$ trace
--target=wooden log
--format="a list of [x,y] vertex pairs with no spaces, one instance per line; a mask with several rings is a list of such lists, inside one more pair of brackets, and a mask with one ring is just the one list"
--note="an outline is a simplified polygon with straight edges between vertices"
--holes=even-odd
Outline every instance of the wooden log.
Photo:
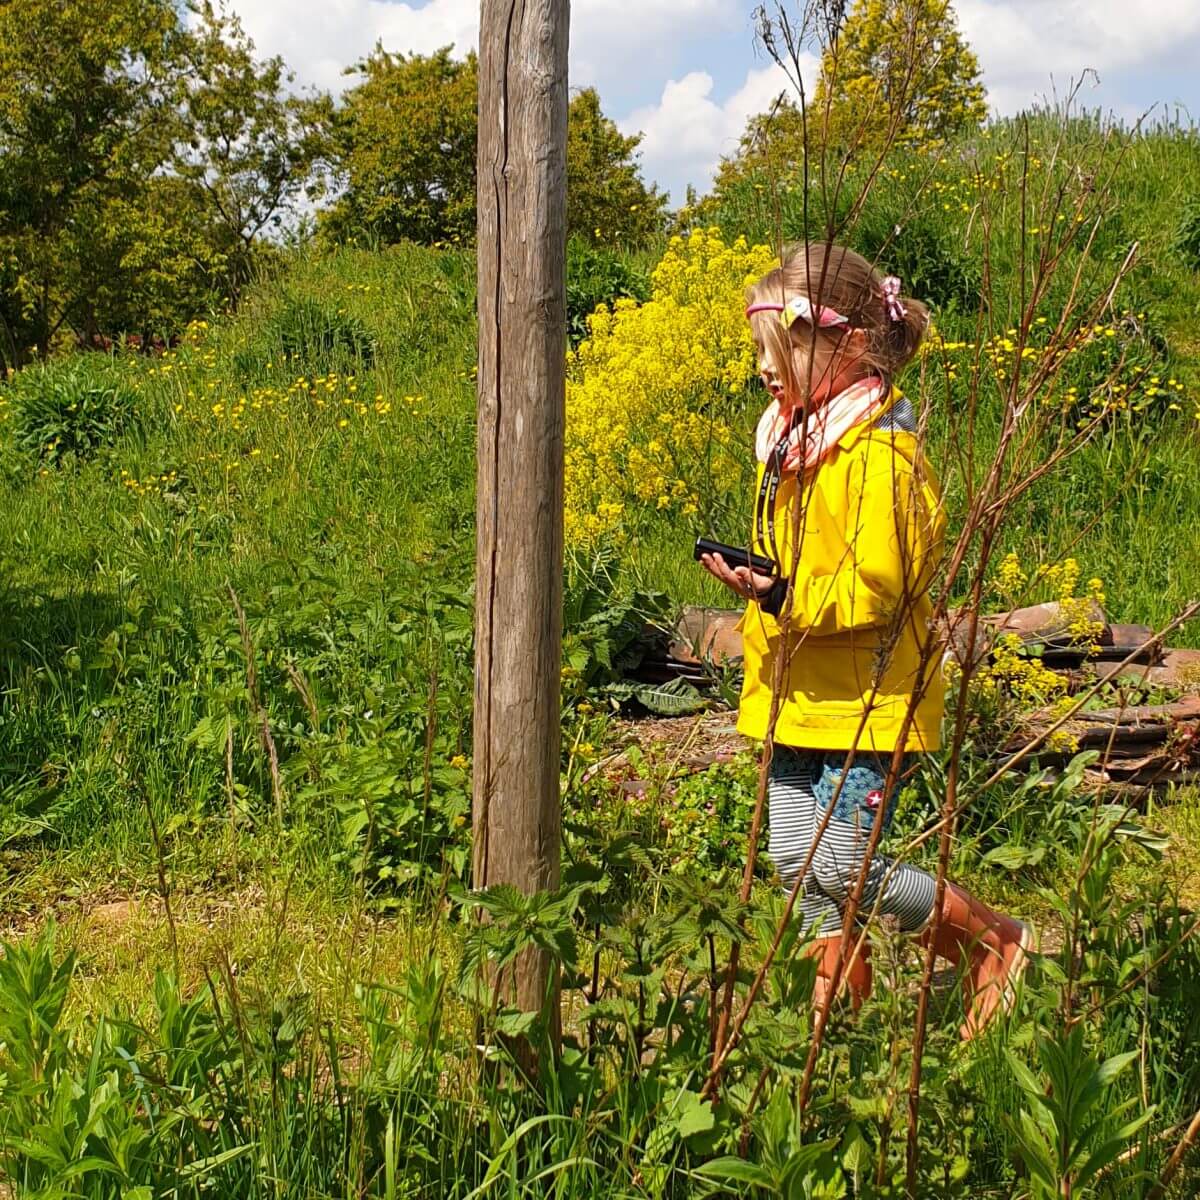
[[1141,753],[1145,747],[1165,744],[1171,730],[1165,725],[1126,726],[1116,724],[1107,726],[1091,726],[1077,731],[1073,726],[1071,730],[1079,749],[1110,749],[1111,756],[1119,756],[1123,754]]
[[1162,705],[1140,705],[1081,712],[1076,719],[1084,723],[1127,726],[1165,726],[1200,720],[1200,697],[1185,697],[1178,701]]
[[[566,329],[565,298],[568,0],[483,0],[479,41],[478,212],[478,290],[476,670],[474,709],[473,881],[478,889],[505,882],[527,893],[557,886],[560,872],[559,721],[563,531],[563,450]],[[525,1010],[540,1010],[556,987],[546,955],[529,950],[504,977],[502,999]]]
[[1169,688],[1177,688],[1195,693],[1200,691],[1200,650],[1184,648],[1172,649],[1163,648],[1161,659],[1156,663],[1141,663],[1123,666],[1118,663],[1100,663],[1095,665],[1095,673],[1098,678],[1112,680],[1119,685],[1127,685],[1132,687],[1159,686]]
[[[1072,643],[1069,628],[1075,618],[1065,614],[1059,602],[1047,602],[999,614],[984,616],[983,621],[995,628],[997,634],[1015,634],[1024,643],[1036,642],[1067,647]],[[1111,644],[1112,638],[1105,613],[1095,601],[1089,601],[1087,607],[1088,620],[1101,628],[1099,644]]]
[[738,627],[743,609],[732,610],[694,606],[684,608],[676,625],[669,649],[671,657],[683,661],[696,663],[708,658],[717,663],[726,660],[740,659],[742,655],[742,639]]

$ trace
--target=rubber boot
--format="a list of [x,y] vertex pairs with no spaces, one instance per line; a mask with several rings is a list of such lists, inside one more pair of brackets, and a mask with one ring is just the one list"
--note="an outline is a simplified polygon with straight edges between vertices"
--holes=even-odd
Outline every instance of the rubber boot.
[[[839,993],[848,993],[852,1008],[857,1012],[870,994],[872,985],[872,970],[870,962],[870,946],[868,941],[863,940],[854,959],[844,966],[839,984]],[[813,991],[812,1002],[814,1010],[822,1005],[836,966],[842,936],[840,933],[816,939],[805,952],[817,960],[817,974]],[[848,953],[853,953],[860,940],[857,933],[851,941]]]
[[[959,1031],[964,1041],[976,1037],[1002,1008],[1007,1011],[1015,999],[1015,987],[1027,964],[1035,933],[1031,926],[1006,915],[996,913],[957,885],[947,882],[934,952],[961,969],[966,1017]],[[928,946],[928,933],[922,941]]]

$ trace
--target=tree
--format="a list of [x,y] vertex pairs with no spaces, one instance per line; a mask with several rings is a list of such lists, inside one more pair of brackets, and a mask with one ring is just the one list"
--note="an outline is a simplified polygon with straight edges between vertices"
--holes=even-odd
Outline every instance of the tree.
[[[478,64],[474,54],[458,61],[447,47],[430,56],[391,54],[378,45],[371,55],[351,69],[363,78],[328,115],[325,154],[335,181],[336,201],[320,215],[324,232],[334,240],[390,243],[404,239],[428,243],[471,240],[475,227]],[[635,156],[640,136],[624,136],[602,112],[595,89],[583,89],[570,102],[568,125],[568,231],[592,239],[598,228],[605,240],[637,241],[663,225],[666,199],[642,181]]]
[[371,242],[470,240],[475,227],[475,188],[477,61],[473,52],[464,60],[454,60],[448,47],[429,56],[393,54],[378,45],[371,55],[351,68],[363,81],[346,92],[341,107],[331,112],[327,132],[327,155],[340,182],[340,194],[332,208],[321,214],[323,228],[337,241],[365,240]]
[[667,197],[643,182],[635,155],[642,135],[622,135],[613,121],[602,114],[599,95],[595,88],[585,88],[573,95],[568,108],[567,157],[567,229],[574,235],[637,243],[663,228]]
[[[725,195],[734,184],[748,176],[764,172],[781,173],[791,169],[802,157],[804,144],[804,123],[800,108],[784,95],[770,111],[750,117],[737,149],[732,155],[722,157],[714,182],[713,191],[716,196]],[[703,211],[704,201],[700,201],[698,207]]]
[[112,335],[137,333],[144,347],[150,346],[153,334],[170,334],[227,298],[226,286],[232,265],[224,250],[224,230],[214,227],[207,196],[194,184],[166,172],[147,179],[132,197],[111,198],[100,212],[79,220],[80,237],[64,243],[58,278],[61,294],[79,298],[67,319],[83,345],[104,346]]
[[17,366],[32,350],[44,356],[62,324],[83,325],[94,318],[86,295],[64,281],[69,266],[80,276],[95,242],[87,234],[108,216],[111,204],[130,201],[165,158],[174,100],[175,61],[182,32],[176,12],[168,0],[116,0],[99,8],[82,0],[15,0],[0,6],[0,252],[6,264],[7,287],[2,310],[10,359]]
[[735,153],[721,160],[712,194],[718,199],[746,178],[769,172],[787,182],[803,159],[807,123],[807,144],[816,159],[828,148],[840,153],[876,149],[891,141],[916,144],[938,141],[983,123],[987,111],[977,58],[959,33],[950,0],[858,0],[824,49],[815,94],[809,97],[806,115],[792,99],[783,96],[771,111],[750,117]]
[[288,90],[294,78],[278,56],[259,61],[238,20],[204,2],[196,11],[199,19],[185,43],[183,95],[171,164],[173,174],[194,185],[209,215],[208,225],[225,263],[225,292],[234,300],[250,277],[256,244],[265,232],[279,232],[308,185],[318,152],[317,129],[328,97],[301,98]]
[[829,109],[829,141],[842,148],[882,145],[893,128],[898,141],[912,143],[940,140],[983,123],[987,110],[978,60],[959,32],[950,0],[856,0],[837,38],[825,48],[810,118],[810,128],[823,129],[825,107]]
[[313,103],[285,95],[286,76],[278,58],[259,63],[237,23],[204,4],[189,27],[174,0],[112,0],[101,7],[82,0],[8,0],[0,5],[0,357],[0,368],[21,365],[32,353],[44,356],[63,331],[72,330],[89,344],[108,334],[173,328],[235,293],[247,277],[256,245],[296,201],[307,179],[313,156],[308,116]]

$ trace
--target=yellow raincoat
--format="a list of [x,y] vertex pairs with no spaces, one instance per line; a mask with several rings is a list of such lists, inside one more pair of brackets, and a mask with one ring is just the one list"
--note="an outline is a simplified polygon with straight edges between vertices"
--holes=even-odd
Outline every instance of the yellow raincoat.
[[[945,525],[939,494],[911,433],[865,423],[850,429],[817,467],[801,478],[803,530],[797,544],[792,520],[797,474],[784,474],[774,504],[775,539],[785,578],[791,575],[793,546],[799,545],[799,565],[782,616],[791,610],[787,657],[774,740],[785,745],[816,750],[894,750],[911,699],[921,652],[931,637],[929,588]],[[738,731],[754,739],[766,738],[776,660],[784,642],[780,621],[751,601],[741,620],[745,674],[738,721]],[[938,649],[925,673],[928,683],[905,742],[907,751],[938,748],[944,693]],[[760,530],[756,530],[755,552],[769,554]],[[765,467],[757,467],[760,488]]]

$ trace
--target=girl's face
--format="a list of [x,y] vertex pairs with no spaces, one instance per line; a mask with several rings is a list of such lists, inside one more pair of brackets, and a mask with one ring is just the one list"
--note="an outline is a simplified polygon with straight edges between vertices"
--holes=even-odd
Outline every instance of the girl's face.
[[800,405],[819,406],[870,371],[863,358],[866,340],[862,330],[854,329],[833,337],[821,333],[813,340],[811,330],[801,324],[796,334],[787,338],[791,356],[790,372],[774,362],[771,346],[755,335],[760,376],[768,392],[785,409]]

